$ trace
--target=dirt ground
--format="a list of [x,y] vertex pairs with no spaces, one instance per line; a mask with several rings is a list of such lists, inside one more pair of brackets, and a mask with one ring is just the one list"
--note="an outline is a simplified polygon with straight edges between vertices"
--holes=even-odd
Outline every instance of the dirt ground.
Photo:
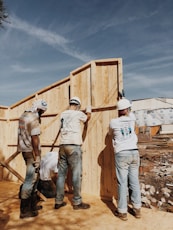
[[19,207],[20,201],[18,198],[19,183],[4,181],[0,181],[0,230],[18,230],[20,229],[25,230],[29,229],[30,230],[50,230],[82,230],[123,230],[127,229],[130,230],[134,229],[139,230],[173,230],[173,214],[167,212],[161,211],[154,209],[142,208],[142,219],[135,219],[132,215],[128,213],[128,221],[123,221],[117,218],[114,214],[116,207],[116,202],[111,202],[105,203],[97,197],[83,194],[83,201],[91,204],[91,208],[87,210],[73,210],[71,204],[72,194],[66,194],[65,200],[67,203],[67,205],[58,210],[54,210],[54,198],[50,198],[45,201],[42,201],[43,209],[39,211],[39,215],[36,217],[24,219],[19,219]]

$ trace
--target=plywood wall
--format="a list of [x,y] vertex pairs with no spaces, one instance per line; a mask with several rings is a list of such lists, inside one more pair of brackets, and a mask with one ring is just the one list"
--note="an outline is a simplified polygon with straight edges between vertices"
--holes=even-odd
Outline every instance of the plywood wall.
[[[68,77],[49,86],[13,105],[9,108],[8,119],[6,114],[6,119],[0,122],[3,125],[5,132],[3,143],[1,141],[1,158],[7,159],[16,151],[17,139],[17,133],[18,119],[25,109],[31,107],[32,103],[35,99],[42,98],[46,100],[48,104],[48,109],[42,118],[42,122],[41,126],[42,132],[41,136],[42,154],[43,155],[51,149],[52,145],[56,138],[59,128],[59,119],[60,113],[68,107],[69,97],[76,96],[80,97],[82,104],[81,108],[83,112],[88,105],[92,105],[92,116],[87,128],[84,131],[86,134],[84,138],[83,149],[83,177],[82,192],[99,196],[110,199],[114,196],[116,196],[116,191],[114,165],[114,158],[111,140],[109,136],[107,135],[110,119],[117,116],[116,106],[118,95],[118,91],[122,91],[123,87],[122,64],[122,58],[111,58],[113,59],[96,60],[88,63],[72,71]],[[25,175],[25,165],[20,154],[10,162],[10,166],[23,176]],[[4,169],[4,175],[5,179],[18,180],[15,176],[10,174],[8,170]],[[53,150],[58,151],[59,138],[57,140]],[[0,113],[4,115],[4,111],[0,111]]]

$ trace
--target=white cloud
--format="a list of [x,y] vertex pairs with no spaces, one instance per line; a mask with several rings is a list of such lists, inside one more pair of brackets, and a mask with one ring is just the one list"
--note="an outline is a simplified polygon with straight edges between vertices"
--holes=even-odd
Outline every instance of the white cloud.
[[71,41],[58,34],[51,31],[40,28],[32,25],[20,19],[15,16],[11,16],[11,20],[10,18],[11,24],[8,26],[14,29],[19,30],[31,36],[36,39],[38,39],[42,42],[54,48],[67,55],[71,56],[85,62],[90,60],[93,59],[86,54],[78,51],[74,49],[68,47],[68,43],[69,44],[71,45]]
[[173,76],[168,76],[164,77],[160,76],[156,77],[152,77],[152,75],[147,76],[143,75],[136,75],[132,73],[130,73],[129,75],[128,73],[125,83],[125,87],[128,87],[128,89],[138,88],[145,88],[150,87],[148,88],[162,86],[165,84],[171,84],[172,86],[173,80]]
[[161,69],[171,66],[172,66],[173,56],[173,55],[170,54],[170,55],[161,56],[150,58],[143,60],[140,61],[138,60],[133,63],[126,64],[125,67],[126,71],[128,72],[132,70],[135,72],[135,70],[138,71],[148,70]]
[[38,72],[38,68],[37,70],[32,68],[25,67],[18,64],[14,64],[16,65],[11,65],[11,67],[12,71],[22,73],[33,73]]

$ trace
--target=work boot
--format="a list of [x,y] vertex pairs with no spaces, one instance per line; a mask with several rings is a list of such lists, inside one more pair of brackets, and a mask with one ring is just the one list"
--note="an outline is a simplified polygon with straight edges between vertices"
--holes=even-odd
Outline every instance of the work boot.
[[20,208],[20,218],[23,218],[34,217],[38,215],[38,211],[32,211],[31,208],[30,198],[26,199],[21,199]]
[[53,208],[58,209],[66,205],[66,202],[64,202],[60,204],[55,204],[55,207]]
[[129,220],[127,218],[127,213],[121,213],[117,211],[115,212],[115,216],[119,217],[121,220],[125,221]]
[[132,209],[132,213],[137,219],[141,218],[141,209],[139,209],[134,208]]
[[42,205],[37,205],[38,201],[37,195],[37,191],[35,192],[33,192],[31,196],[31,210],[34,211],[42,209]]
[[73,209],[76,210],[82,209],[86,209],[90,208],[90,205],[85,203],[81,203],[78,205],[73,205]]

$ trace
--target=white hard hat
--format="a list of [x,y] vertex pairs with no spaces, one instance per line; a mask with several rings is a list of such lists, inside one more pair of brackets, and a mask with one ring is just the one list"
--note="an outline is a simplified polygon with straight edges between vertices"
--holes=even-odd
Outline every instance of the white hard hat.
[[81,105],[81,102],[79,98],[75,96],[76,97],[73,97],[71,98],[69,103],[72,104]]
[[131,107],[132,106],[129,100],[125,99],[124,97],[123,99],[119,100],[117,104],[117,109],[119,110],[123,110]]
[[33,107],[36,109],[40,109],[44,111],[48,110],[47,109],[47,102],[46,101],[42,99],[40,99],[36,100],[33,104]]

